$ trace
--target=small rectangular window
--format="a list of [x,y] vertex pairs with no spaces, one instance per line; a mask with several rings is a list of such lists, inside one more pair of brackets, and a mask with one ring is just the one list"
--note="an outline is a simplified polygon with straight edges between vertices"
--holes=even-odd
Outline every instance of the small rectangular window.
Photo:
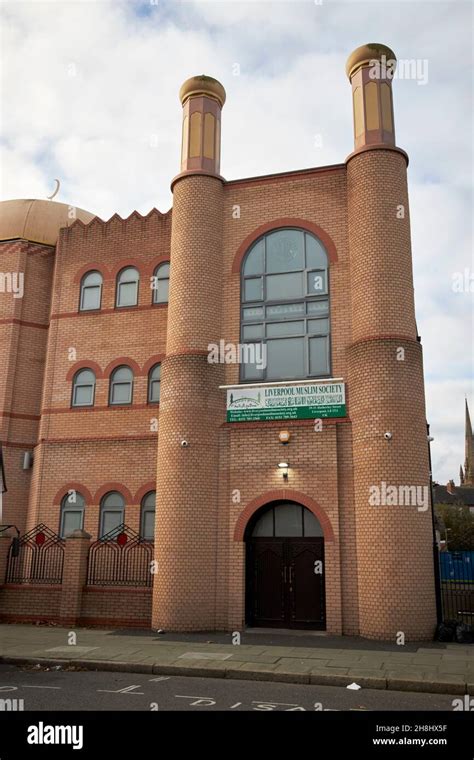
[[242,329],[242,340],[248,340],[263,337],[263,324],[253,324],[251,325],[244,325]]
[[102,524],[101,529],[101,536],[103,536],[115,529],[122,524],[123,520],[123,510],[118,510],[116,511],[108,509],[102,511],[101,520]]
[[100,304],[101,286],[97,286],[85,287],[82,289],[81,310],[91,310],[100,308]]
[[93,386],[75,386],[74,391],[73,406],[89,406],[93,404]]
[[329,374],[329,341],[328,337],[309,338],[309,350],[310,354],[309,358],[310,362],[310,374],[313,376],[321,376]]
[[327,335],[329,332],[329,321],[326,317],[321,319],[314,319],[308,320],[308,331],[310,334]]
[[132,306],[137,304],[138,286],[137,282],[132,282],[128,283],[120,283],[118,287],[118,299],[117,306]]
[[323,295],[327,294],[327,274],[326,270],[316,270],[307,273],[307,293],[310,295]]
[[160,380],[152,380],[150,383],[150,387],[149,402],[152,403],[159,403],[160,397]]
[[294,321],[267,323],[267,337],[277,337],[291,335],[300,335],[304,334],[304,320]]
[[324,315],[328,314],[328,310],[329,306],[327,298],[323,300],[311,301],[307,302],[307,313],[313,315]]
[[304,296],[303,287],[303,272],[296,272],[295,273],[268,275],[266,278],[267,300],[278,300],[302,297]]
[[263,369],[258,369],[256,361],[255,363],[243,363],[242,366],[243,371],[243,375],[246,380],[263,380]]
[[267,380],[300,378],[306,376],[304,357],[304,340],[302,336],[301,338],[290,338],[267,340]]
[[167,303],[169,299],[169,279],[158,279],[157,286],[155,290],[155,296],[154,303]]
[[155,511],[149,510],[145,510],[142,515],[142,538],[149,540],[154,540],[155,515]]
[[243,309],[243,318],[246,320],[255,320],[263,317],[264,312],[263,307],[251,307]]
[[289,303],[291,304],[274,305],[266,307],[266,315],[267,319],[290,319],[304,315],[305,311],[305,307],[304,303]]
[[62,518],[61,535],[63,538],[73,532],[74,530],[83,528],[83,510],[73,511],[68,510],[63,512]]
[[112,391],[111,404],[126,404],[131,403],[132,388],[130,383],[113,383],[112,387]]
[[258,301],[262,300],[263,296],[263,278],[261,277],[255,278],[245,279],[244,284],[244,301]]

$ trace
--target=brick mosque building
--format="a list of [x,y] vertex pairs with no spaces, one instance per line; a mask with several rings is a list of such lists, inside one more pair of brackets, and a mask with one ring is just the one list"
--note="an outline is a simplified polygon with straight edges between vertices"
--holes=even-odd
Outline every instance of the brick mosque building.
[[[86,211],[51,201],[17,200],[0,203],[2,281],[0,330],[3,362],[0,384],[1,436],[7,492],[3,496],[3,522],[33,535],[40,524],[42,537],[66,547],[63,574],[51,585],[33,584],[31,573],[0,588],[0,613],[2,620],[50,619],[88,624],[146,625],[169,630],[241,630],[245,625],[321,629],[327,632],[393,640],[401,631],[410,639],[431,639],[436,623],[431,511],[419,503],[393,499],[394,491],[424,492],[429,483],[422,354],[415,321],[407,185],[407,154],[396,145],[389,64],[396,56],[384,45],[372,44],[355,49],[346,65],[352,88],[355,148],[345,163],[228,181],[220,174],[221,115],[226,93],[218,81],[203,75],[186,80],[180,91],[183,113],[181,171],[172,181],[173,209],[102,220]],[[93,585],[88,569],[92,548],[110,543],[122,525],[153,552],[153,576],[148,586]],[[11,562],[11,539],[1,538],[0,561]]]

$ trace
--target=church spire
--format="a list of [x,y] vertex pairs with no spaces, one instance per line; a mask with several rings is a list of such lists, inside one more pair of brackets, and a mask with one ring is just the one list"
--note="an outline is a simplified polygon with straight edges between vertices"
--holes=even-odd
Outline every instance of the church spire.
[[465,403],[465,453],[464,476],[464,480],[463,485],[474,485],[474,442],[468,404],[466,398]]

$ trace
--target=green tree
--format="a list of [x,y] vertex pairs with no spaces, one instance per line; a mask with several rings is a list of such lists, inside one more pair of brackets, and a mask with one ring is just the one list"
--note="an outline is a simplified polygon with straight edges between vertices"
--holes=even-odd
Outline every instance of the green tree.
[[[448,551],[474,551],[474,515],[470,512],[468,507],[454,504],[440,504],[435,507],[436,514],[442,520],[447,532]],[[441,537],[444,538],[443,531]]]

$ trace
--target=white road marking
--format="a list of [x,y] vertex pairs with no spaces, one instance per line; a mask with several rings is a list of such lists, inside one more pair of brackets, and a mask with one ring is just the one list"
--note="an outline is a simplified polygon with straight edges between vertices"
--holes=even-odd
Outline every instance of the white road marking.
[[280,703],[269,700],[268,701],[264,700],[255,701],[257,700],[253,701],[252,700],[252,704],[266,704],[278,706],[298,707],[299,706],[295,703]]
[[22,688],[28,688],[47,689],[61,689],[61,687],[51,686],[28,685],[21,685]]
[[123,689],[115,690],[96,690],[97,692],[106,693],[119,693],[126,694],[124,693],[131,694],[142,695],[145,693],[133,691],[135,690],[133,689],[139,688],[142,686],[140,685],[132,685],[128,687],[124,687]]
[[0,692],[6,692],[11,691],[18,690],[18,687],[14,686],[0,686]]
[[243,703],[239,702],[237,703],[229,708],[229,709],[233,709],[241,705]]
[[161,676],[156,678],[148,679],[149,682],[156,682],[170,680],[170,677]]
[[216,704],[216,702],[213,698],[205,697],[199,697],[187,695],[173,695],[177,698],[183,698],[195,700],[195,701],[191,703],[191,706],[196,706],[200,703],[204,703],[206,702],[209,703],[202,706],[212,706]]

